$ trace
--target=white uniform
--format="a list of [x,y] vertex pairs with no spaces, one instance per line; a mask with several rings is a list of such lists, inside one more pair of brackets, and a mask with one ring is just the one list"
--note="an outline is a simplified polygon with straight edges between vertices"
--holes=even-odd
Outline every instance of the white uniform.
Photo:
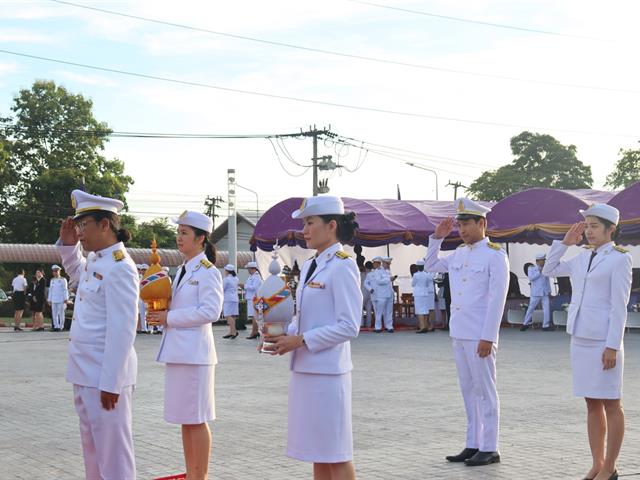
[[353,366],[351,361],[350,340],[358,335],[361,320],[362,296],[356,263],[344,253],[340,244],[336,243],[316,257],[317,267],[308,280],[304,282],[313,259],[307,260],[302,267],[301,280],[297,292],[298,312],[288,328],[288,335],[303,334],[306,344],[291,353],[290,366],[292,373],[289,389],[288,438],[287,455],[300,460],[317,463],[336,463],[350,461],[353,457],[353,447],[351,395],[351,373]]
[[372,325],[373,307],[373,300],[371,292],[373,288],[372,284],[372,280],[374,271],[373,270],[366,272],[361,272],[362,289],[363,299],[363,308],[366,313],[366,320],[362,321],[362,326],[368,327]]
[[246,280],[244,288],[245,292],[245,296],[247,304],[247,314],[249,318],[250,318],[255,316],[255,308],[254,310],[253,300],[258,290],[263,282],[262,278],[259,272],[255,272]]
[[550,281],[548,277],[542,274],[542,268],[537,265],[529,266],[527,273],[531,287],[530,300],[528,308],[525,316],[524,325],[530,325],[532,322],[533,313],[539,303],[542,302],[544,318],[543,323],[543,327],[551,327],[550,297],[551,291]]
[[[138,275],[134,263],[120,242],[98,252],[91,252],[85,260],[79,245],[65,246],[57,242],[65,270],[78,286],[70,336],[68,365],[66,379],[74,385],[75,408],[80,418],[80,428],[87,479],[120,480],[131,480],[136,478],[132,431],[132,395],[137,373],[137,357],[133,346],[136,334],[137,306],[139,290]],[[100,391],[120,394],[115,409],[108,411],[101,407]]]
[[203,252],[185,263],[186,271],[179,283],[174,282],[172,298],[167,318],[167,323],[156,361],[166,363],[164,417],[167,422],[177,424],[199,424],[215,419],[214,377],[217,360],[211,324],[219,318],[222,307],[223,296],[221,274],[209,260]]
[[414,301],[416,315],[428,315],[430,310],[434,310],[435,298],[435,286],[434,282],[435,274],[423,271],[417,271],[412,278],[412,286]]
[[[566,331],[571,335],[571,355],[573,371],[573,388],[575,396],[602,399],[621,399],[624,358],[623,353],[623,338],[632,281],[632,256],[610,242],[595,250],[587,248],[580,254],[566,261],[560,261],[568,247],[560,241],[554,241],[542,273],[548,276],[570,276],[572,287],[572,296],[569,308]],[[610,348],[618,351],[616,367],[608,370],[603,370],[602,355],[605,348]],[[590,259],[593,251],[597,252],[588,269]]]
[[391,276],[391,272],[383,267],[380,267],[374,271],[372,282],[374,292],[373,297],[375,312],[375,330],[382,330],[383,320],[384,317],[384,328],[388,330],[393,329],[393,299],[394,294]]
[[[430,237],[424,269],[434,272],[448,272],[451,290],[451,308],[450,335],[453,339],[454,351],[460,386],[464,401],[467,417],[466,448],[478,448],[482,452],[494,452],[498,450],[499,419],[499,399],[497,394],[495,365],[499,330],[505,304],[509,280],[509,267],[506,253],[496,244],[490,243],[486,237],[470,246],[463,244],[452,255],[439,259],[438,254],[443,240]],[[493,349],[489,356],[481,359],[477,353],[479,340],[493,341]]]
[[52,320],[53,328],[62,329],[64,326],[64,315],[66,303],[69,299],[68,284],[67,280],[62,277],[52,277],[50,281],[47,301],[51,303],[52,313]]
[[224,297],[224,303],[223,308],[225,317],[232,316],[239,316],[239,305],[238,290],[239,280],[237,276],[228,275],[225,276],[223,281]]

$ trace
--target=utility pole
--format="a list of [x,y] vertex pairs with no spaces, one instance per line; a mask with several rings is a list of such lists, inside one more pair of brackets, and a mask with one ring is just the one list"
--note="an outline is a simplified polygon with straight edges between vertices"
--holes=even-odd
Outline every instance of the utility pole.
[[215,219],[220,216],[216,213],[216,209],[221,208],[221,203],[224,203],[224,200],[219,196],[213,197],[207,196],[204,203],[206,209],[204,213],[212,219],[214,223],[215,228]]
[[462,188],[466,189],[467,187],[462,184],[462,183],[458,181],[452,183],[449,179],[449,181],[446,186],[453,186],[454,188],[454,200],[457,199],[457,194],[458,188]]
[[228,244],[229,264],[233,265],[235,270],[237,271],[237,227],[236,204],[236,178],[235,169],[227,169],[228,205]]
[[301,132],[301,136],[308,136],[312,137],[313,145],[313,155],[312,159],[313,177],[313,187],[312,192],[313,196],[317,196],[320,192],[318,181],[318,160],[323,160],[325,157],[319,158],[318,155],[318,137],[321,135],[329,135],[331,126],[318,130],[315,125],[312,127],[310,126],[308,132]]

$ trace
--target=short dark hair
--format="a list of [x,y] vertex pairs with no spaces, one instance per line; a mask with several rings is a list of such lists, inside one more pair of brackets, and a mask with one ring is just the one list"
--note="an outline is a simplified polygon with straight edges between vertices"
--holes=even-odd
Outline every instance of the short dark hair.
[[355,221],[356,217],[355,212],[349,212],[342,215],[319,215],[325,224],[333,220],[336,221],[337,226],[336,235],[339,242],[344,244],[350,243],[354,238],[359,227],[358,223]]
[[370,261],[366,261],[364,266],[365,266],[366,269],[372,269],[373,267],[373,263]]

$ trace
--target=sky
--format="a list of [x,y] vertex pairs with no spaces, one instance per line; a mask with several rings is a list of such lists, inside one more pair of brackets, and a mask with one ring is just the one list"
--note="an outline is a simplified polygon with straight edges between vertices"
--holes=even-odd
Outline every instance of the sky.
[[[344,168],[320,174],[329,181],[330,194],[367,199],[396,197],[398,184],[403,199],[435,199],[437,173],[439,200],[453,199],[452,181],[468,185],[483,172],[511,162],[509,139],[524,130],[551,134],[564,144],[576,144],[578,158],[593,169],[594,188],[602,188],[622,148],[639,148],[640,66],[637,60],[639,2],[566,0],[355,1],[351,0],[299,1],[80,1],[75,4],[182,25],[178,27],[110,14],[54,1],[0,1],[0,50],[205,85],[197,86],[95,70],[0,52],[0,115],[8,113],[15,95],[38,79],[51,80],[93,100],[95,117],[116,131],[230,135],[295,133],[314,125],[367,144],[370,152],[330,142],[319,142],[319,155],[329,155]],[[112,138],[105,156],[119,158],[135,182],[126,198],[131,212],[141,220],[176,215],[186,209],[202,210],[206,195],[227,197],[227,169],[235,168],[237,183],[257,193],[261,211],[290,196],[311,196],[311,139],[285,139],[280,146],[265,139],[148,139]],[[275,45],[266,41],[420,66],[392,64]],[[237,202],[240,210],[256,209],[255,193],[239,188]],[[291,97],[365,109],[290,100],[275,97]],[[405,162],[413,162],[433,171],[414,168]],[[371,142],[394,148],[370,147]],[[261,93],[265,96],[223,89]]]

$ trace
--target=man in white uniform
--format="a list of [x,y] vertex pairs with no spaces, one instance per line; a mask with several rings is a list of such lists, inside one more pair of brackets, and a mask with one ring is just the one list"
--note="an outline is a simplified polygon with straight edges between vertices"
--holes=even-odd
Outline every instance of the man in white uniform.
[[500,462],[498,450],[499,416],[499,401],[496,384],[496,360],[498,336],[509,284],[509,268],[507,256],[498,244],[490,242],[485,234],[487,224],[486,215],[490,209],[465,198],[456,201],[458,231],[464,243],[450,256],[438,258],[441,244],[454,228],[454,218],[446,218],[439,224],[430,239],[424,269],[433,272],[448,272],[451,291],[451,309],[450,334],[452,338],[458,376],[467,416],[466,446],[460,454],[446,457],[449,462],[464,462],[468,466],[477,466]]
[[[129,232],[120,228],[117,212],[124,206],[121,201],[92,195],[76,189],[72,194],[72,204],[76,210],[76,215],[63,220],[57,244],[65,270],[78,286],[71,331],[66,379],[73,384],[75,409],[79,417],[81,437],[87,480],[135,480],[136,474],[132,430],[132,395],[136,379],[137,359],[134,347],[138,309],[139,282],[135,264],[126,251],[123,242],[130,238]],[[83,251],[89,252],[87,258],[83,258]]]
[[372,262],[367,261],[364,266],[364,272],[361,272],[361,278],[362,286],[361,290],[363,295],[363,309],[366,315],[363,319],[361,326],[364,327],[370,327],[372,323],[373,311],[373,303],[371,291],[371,279],[374,271]]
[[52,277],[50,281],[47,302],[51,306],[52,314],[52,331],[60,331],[64,328],[65,312],[66,305],[69,299],[68,285],[67,280],[60,275],[61,268],[57,265],[52,265]]
[[374,332],[379,333],[382,331],[383,321],[384,318],[384,327],[388,333],[393,333],[393,287],[392,283],[395,278],[392,278],[389,270],[392,259],[389,257],[382,257],[381,262],[382,266],[375,270],[372,283],[374,292],[373,294],[375,315],[375,327]]
[[532,325],[533,313],[539,303],[542,303],[544,317],[542,331],[550,331],[554,329],[551,323],[550,296],[551,292],[550,279],[542,273],[543,268],[545,264],[546,258],[546,254],[538,254],[536,257],[536,265],[528,267],[527,275],[530,283],[531,289],[529,306],[525,315],[524,323],[520,330],[525,331]]

